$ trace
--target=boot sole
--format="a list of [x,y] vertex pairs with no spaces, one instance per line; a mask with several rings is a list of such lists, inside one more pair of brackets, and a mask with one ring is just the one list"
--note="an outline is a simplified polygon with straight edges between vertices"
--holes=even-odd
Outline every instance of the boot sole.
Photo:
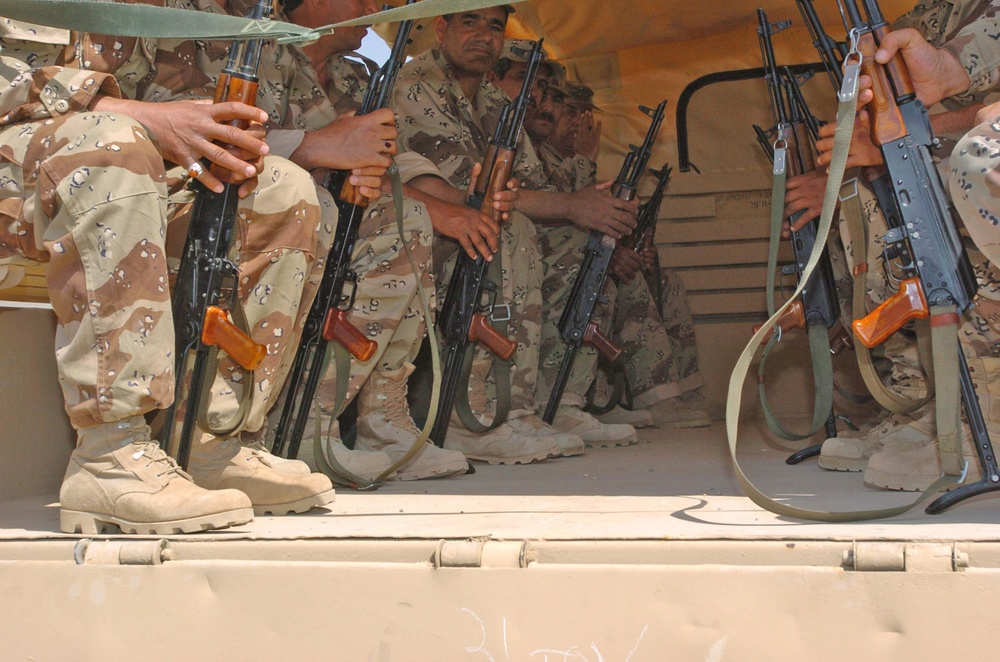
[[549,458],[559,457],[561,452],[557,449],[553,449],[534,454],[515,457],[480,456],[464,453],[468,460],[486,463],[490,465],[510,465],[527,464],[544,461]]
[[460,468],[433,471],[413,472],[396,472],[394,480],[405,481],[409,481],[429,479],[437,479],[446,478],[457,475],[461,475],[469,472],[469,465],[466,463]]
[[655,425],[660,428],[675,429],[694,428],[707,427],[711,425],[711,418],[704,418],[702,419],[696,419],[685,421],[677,421],[661,423],[656,423]]
[[[933,481],[925,481],[918,484],[911,479],[868,469],[865,473],[864,481],[866,486],[887,490],[911,492],[922,492],[927,489]],[[975,477],[970,469],[970,474],[963,483],[950,484],[940,491],[946,492],[976,481],[978,477],[978,473]]]
[[818,466],[823,469],[832,471],[849,472],[862,472],[866,470],[868,462],[866,458],[862,460],[842,458],[832,458],[820,456],[818,462]]
[[279,516],[293,513],[297,514],[306,512],[314,508],[325,506],[335,500],[335,490],[331,489],[319,494],[310,496],[293,502],[281,504],[253,505],[253,511],[255,516],[259,516],[270,515]]
[[634,437],[617,440],[603,440],[585,441],[585,447],[590,448],[608,448],[625,447],[636,444],[638,441],[637,437]]
[[60,530],[65,533],[78,533],[88,535],[120,532],[124,534],[159,535],[185,533],[195,533],[205,531],[223,529],[248,523],[253,519],[254,513],[249,507],[187,519],[156,522],[133,522],[107,515],[60,509]]

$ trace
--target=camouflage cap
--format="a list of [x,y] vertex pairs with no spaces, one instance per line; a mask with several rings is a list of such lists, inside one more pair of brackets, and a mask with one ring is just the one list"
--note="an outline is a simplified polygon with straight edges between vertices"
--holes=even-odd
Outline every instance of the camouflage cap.
[[585,85],[572,83],[566,83],[567,92],[566,102],[574,105],[583,110],[603,111],[593,103],[594,92],[593,89]]
[[535,42],[527,39],[515,39],[511,38],[505,40],[498,60],[506,59],[515,62],[527,62],[531,52],[535,46]]

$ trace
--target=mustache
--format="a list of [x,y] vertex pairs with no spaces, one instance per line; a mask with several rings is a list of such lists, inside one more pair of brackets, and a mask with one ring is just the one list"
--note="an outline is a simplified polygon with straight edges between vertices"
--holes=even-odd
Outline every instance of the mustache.
[[541,120],[550,122],[554,122],[555,120],[554,116],[550,113],[546,112],[538,112],[534,115],[536,120]]

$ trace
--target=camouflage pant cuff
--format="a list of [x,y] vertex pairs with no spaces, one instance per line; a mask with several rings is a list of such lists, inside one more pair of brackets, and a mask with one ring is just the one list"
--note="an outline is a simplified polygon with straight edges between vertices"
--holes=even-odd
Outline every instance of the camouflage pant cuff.
[[673,382],[672,383],[660,384],[644,392],[637,394],[633,394],[633,409],[646,409],[666,399],[678,397],[683,393],[679,383]]

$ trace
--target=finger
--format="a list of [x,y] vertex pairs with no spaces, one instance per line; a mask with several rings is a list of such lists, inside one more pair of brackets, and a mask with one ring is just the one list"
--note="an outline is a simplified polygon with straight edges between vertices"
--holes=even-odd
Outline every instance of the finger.
[[223,122],[231,120],[244,120],[251,123],[265,124],[268,120],[268,116],[266,112],[260,109],[241,102],[221,102],[223,103],[213,104],[207,106],[211,116],[216,122]]
[[[257,165],[249,163],[231,154],[224,148],[214,143],[205,143],[203,151],[201,155],[207,158],[213,163],[231,172],[240,179],[244,179],[248,177],[254,177],[257,173]],[[201,178],[203,184],[205,180]]]
[[475,245],[468,235],[464,235],[457,237],[457,238],[467,255],[473,260],[477,258],[479,254]]
[[466,192],[467,198],[471,198],[474,194],[475,190],[475,186],[482,171],[482,163],[475,163],[472,168],[469,184]]
[[229,146],[260,156],[266,155],[270,149],[266,142],[255,136],[251,133],[234,126],[226,124],[214,124],[205,130],[205,138],[221,145]]

